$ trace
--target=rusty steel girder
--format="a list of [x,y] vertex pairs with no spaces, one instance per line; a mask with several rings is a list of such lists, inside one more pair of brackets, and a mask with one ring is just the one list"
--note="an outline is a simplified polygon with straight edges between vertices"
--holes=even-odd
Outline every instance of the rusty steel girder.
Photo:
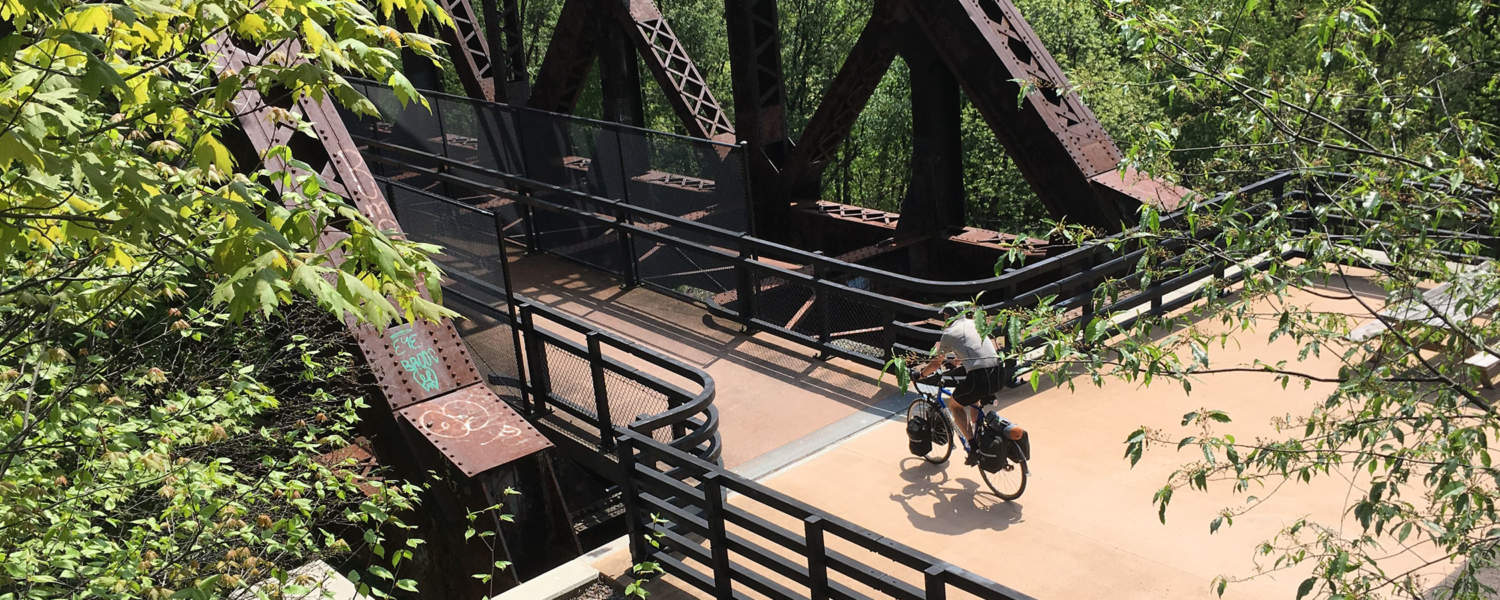
[[816,201],[819,193],[819,182],[823,171],[848,135],[866,103],[895,58],[898,48],[896,35],[899,18],[896,0],[882,0],[876,3],[873,13],[837,74],[827,88],[824,97],[807,123],[783,171],[783,189],[797,201]]
[[576,105],[597,53],[598,24],[595,14],[595,0],[565,0],[528,101],[529,106],[550,112],[571,113]]
[[454,70],[467,94],[473,97],[492,101],[496,99],[495,69],[486,38],[469,0],[437,0],[438,5],[452,18],[453,27],[438,27],[441,38],[448,44]]
[[[322,177],[325,189],[348,200],[379,228],[400,237],[399,225],[330,99],[316,100],[308,96],[283,93],[269,99],[250,86],[235,96],[234,105],[242,130],[263,166],[272,171],[287,171],[295,175],[316,172]],[[477,368],[449,318],[436,322],[420,321],[382,330],[350,320],[346,322],[375,378],[390,414],[458,394],[467,401],[483,403],[497,423],[504,422],[517,429],[529,428],[524,419],[480,382]],[[276,60],[285,64],[297,60],[298,46],[294,40],[252,51],[238,47],[228,36],[221,36],[204,48],[215,57],[220,74],[236,73],[278,54]],[[487,466],[481,461],[455,466],[469,475],[515,459],[514,453],[496,453]],[[300,114],[311,125],[316,138],[311,140],[285,119],[273,116],[282,110]],[[319,250],[328,251],[346,234],[331,226],[319,236]],[[268,150],[282,145],[292,149],[295,159],[309,166],[308,171],[295,167],[279,156],[267,156]],[[533,441],[525,446],[532,453],[550,445]],[[442,448],[441,440],[419,430],[433,445]],[[284,192],[284,182],[277,178],[272,187]],[[343,258],[336,251],[330,254],[336,265]]]
[[[658,84],[686,131],[691,136],[731,143],[735,141],[734,127],[707,84],[701,72],[655,4],[650,0],[567,0],[562,9],[528,105],[553,112],[572,112],[595,59],[601,51],[600,42],[609,39],[611,32],[607,28],[617,28],[625,34]],[[615,64],[614,72],[621,72],[620,65]],[[622,57],[611,57],[618,63]]]
[[727,143],[735,142],[735,133],[733,125],[713,94],[702,74],[663,15],[652,0],[604,0],[614,6],[617,17],[623,20],[645,64],[665,93],[667,99],[690,135]]
[[736,126],[739,137],[750,145],[753,154],[763,151],[774,167],[783,160],[784,147],[788,142],[785,83],[782,69],[777,0],[725,0],[725,13],[727,39],[730,50]]
[[[1091,111],[1076,94],[1068,91],[1067,77],[1010,0],[945,0],[906,3],[910,17],[955,75],[971,100],[1018,166],[1036,194],[1055,216],[1112,230],[1119,229],[1126,214],[1114,195],[1097,194],[1088,179],[1116,167],[1122,155]],[[1022,90],[1022,81],[1029,87],[1019,107],[1016,101]]]
[[492,56],[492,68],[496,81],[495,100],[515,104],[525,103],[529,97],[529,79],[522,28],[522,16],[517,0],[481,0],[485,23],[485,37]]

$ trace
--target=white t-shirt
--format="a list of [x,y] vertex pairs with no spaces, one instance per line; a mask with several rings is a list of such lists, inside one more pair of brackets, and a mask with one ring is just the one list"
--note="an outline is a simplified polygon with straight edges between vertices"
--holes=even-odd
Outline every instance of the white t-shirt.
[[937,348],[940,353],[949,352],[956,354],[964,368],[971,371],[983,368],[995,367],[999,365],[998,356],[992,343],[980,336],[973,318],[964,317],[954,320],[943,332]]

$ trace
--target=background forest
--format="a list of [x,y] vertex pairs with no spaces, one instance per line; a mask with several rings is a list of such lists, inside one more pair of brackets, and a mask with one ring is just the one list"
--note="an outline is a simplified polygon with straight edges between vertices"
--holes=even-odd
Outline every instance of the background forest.
[[[1189,93],[1136,59],[1141,49],[1122,42],[1122,30],[1105,2],[1086,0],[1013,0],[1122,150],[1173,150],[1154,169],[1174,173],[1190,187],[1215,181],[1240,184],[1260,173],[1289,166],[1262,152],[1245,153],[1236,123],[1211,109],[1224,98]],[[1500,115],[1500,79],[1495,75],[1500,46],[1493,34],[1500,26],[1493,3],[1387,0],[1372,3],[1392,38],[1378,48],[1378,63],[1416,82],[1438,77],[1431,69],[1464,66],[1441,78],[1441,92],[1451,113],[1471,112],[1475,121],[1494,123]],[[877,88],[823,180],[823,199],[896,211],[905,192],[911,140],[911,119],[907,67],[899,57]],[[784,0],[779,4],[790,135],[795,141],[864,26],[875,0]],[[1143,4],[1171,9],[1187,21],[1218,22],[1251,53],[1243,66],[1245,79],[1256,82],[1272,72],[1310,70],[1330,66],[1308,42],[1307,30],[1318,25],[1312,15],[1329,15],[1328,4],[1314,0],[1276,0],[1246,5],[1205,0],[1176,3],[1154,0]],[[1046,213],[973,106],[965,99],[962,121],[969,223],[1007,233],[1046,232]],[[721,104],[732,114],[730,68],[720,0],[663,0],[658,4],[704,73]],[[523,5],[528,64],[535,77],[563,0],[524,0]],[[662,130],[680,130],[654,81],[644,76],[648,127]],[[593,77],[578,106],[580,115],[600,116],[598,77]],[[1428,61],[1432,38],[1442,38],[1456,53],[1449,61]],[[1380,127],[1375,111],[1348,111],[1355,128]]]

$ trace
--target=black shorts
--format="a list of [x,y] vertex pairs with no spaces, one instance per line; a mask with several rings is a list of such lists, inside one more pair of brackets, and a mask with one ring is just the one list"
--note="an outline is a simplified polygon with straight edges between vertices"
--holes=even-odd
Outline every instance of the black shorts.
[[998,366],[967,371],[963,379],[954,389],[952,394],[954,401],[963,406],[972,406],[976,404],[981,404],[993,398],[996,393],[1002,389],[1002,369]]

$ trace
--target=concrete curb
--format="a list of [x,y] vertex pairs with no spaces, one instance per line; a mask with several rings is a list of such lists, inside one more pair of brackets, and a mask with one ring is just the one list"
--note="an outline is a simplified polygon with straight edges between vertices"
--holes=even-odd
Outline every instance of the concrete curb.
[[602,574],[591,565],[600,558],[615,551],[625,549],[628,544],[628,537],[622,536],[578,557],[497,596],[494,600],[554,600],[573,593],[598,580]]

